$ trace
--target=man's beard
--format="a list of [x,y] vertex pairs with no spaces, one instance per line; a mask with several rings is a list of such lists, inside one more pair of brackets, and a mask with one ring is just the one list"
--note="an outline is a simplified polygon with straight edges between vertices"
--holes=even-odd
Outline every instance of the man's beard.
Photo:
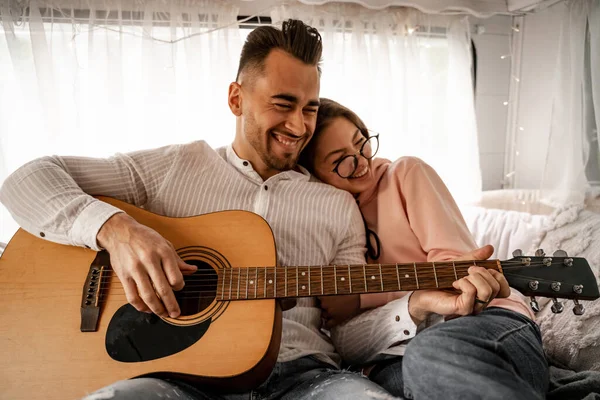
[[253,121],[247,120],[246,132],[252,132],[251,134],[247,134],[248,141],[258,154],[259,154],[266,166],[274,170],[281,171],[286,171],[295,168],[299,157],[299,153],[293,154],[286,154],[284,159],[274,156],[271,150],[271,139],[276,140],[272,138],[270,130],[266,132],[264,138],[260,135],[261,129],[256,126]]

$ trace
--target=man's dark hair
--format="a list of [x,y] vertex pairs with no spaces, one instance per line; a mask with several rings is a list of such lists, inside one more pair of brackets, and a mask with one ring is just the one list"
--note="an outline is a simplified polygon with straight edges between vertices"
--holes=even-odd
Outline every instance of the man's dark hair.
[[284,22],[281,29],[270,26],[262,26],[255,29],[249,34],[242,48],[236,81],[238,81],[241,73],[245,71],[250,71],[253,73],[262,73],[264,69],[265,60],[272,50],[276,49],[280,49],[300,60],[308,65],[316,65],[320,74],[321,70],[319,64],[321,60],[322,48],[322,40],[318,31],[314,28],[305,24],[299,20],[290,19]]

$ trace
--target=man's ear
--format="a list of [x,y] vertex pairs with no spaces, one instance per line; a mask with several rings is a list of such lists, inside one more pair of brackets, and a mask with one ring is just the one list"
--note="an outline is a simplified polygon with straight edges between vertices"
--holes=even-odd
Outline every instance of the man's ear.
[[240,84],[236,82],[232,82],[229,86],[228,97],[228,104],[233,114],[238,117],[242,115],[242,107],[241,88]]

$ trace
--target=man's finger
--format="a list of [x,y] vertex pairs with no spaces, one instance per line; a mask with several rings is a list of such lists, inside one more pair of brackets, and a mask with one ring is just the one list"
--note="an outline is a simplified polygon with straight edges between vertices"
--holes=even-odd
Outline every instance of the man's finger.
[[197,266],[185,263],[179,256],[176,256],[177,262],[178,267],[182,274],[185,275],[190,275],[194,273],[198,270]]
[[134,278],[136,283],[139,295],[147,306],[156,314],[163,317],[169,316],[165,309],[163,304],[160,300],[155,291],[152,285],[149,277],[142,272]]
[[[481,267],[470,267],[468,271],[471,276],[476,274],[480,276],[485,280],[492,290],[491,296],[487,299],[490,300],[496,297],[500,290],[500,284],[496,278],[492,275],[488,269]],[[486,300],[483,297],[482,300]]]
[[121,281],[124,288],[127,300],[137,311],[149,313],[153,312],[150,309],[140,297],[138,293],[137,287],[133,279],[124,279]]
[[[164,272],[160,261],[154,263],[150,266],[146,266],[147,269],[154,288],[158,297],[163,304],[166,311],[171,318],[175,318],[180,315],[180,310],[171,286]],[[164,315],[158,314],[164,316]]]
[[463,315],[468,315],[473,313],[475,299],[477,294],[477,290],[469,280],[465,277],[453,283],[453,286],[457,289],[461,291],[460,300],[456,314]]
[[501,298],[505,298],[510,296],[511,292],[510,288],[505,276],[501,273],[498,271],[491,269],[488,270],[488,271],[500,285],[500,289],[496,297]]
[[173,252],[165,255],[162,260],[162,264],[163,270],[167,278],[168,282],[172,289],[176,291],[181,290],[184,286],[185,282],[184,282],[182,273],[178,265],[176,257]]

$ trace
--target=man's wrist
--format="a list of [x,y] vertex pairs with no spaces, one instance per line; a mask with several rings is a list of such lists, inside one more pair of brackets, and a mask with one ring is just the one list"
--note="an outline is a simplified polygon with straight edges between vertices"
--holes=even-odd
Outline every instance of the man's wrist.
[[422,296],[423,292],[419,291],[414,291],[411,295],[409,299],[408,306],[408,311],[415,325],[419,325],[429,317],[432,313],[423,305]]
[[117,235],[118,230],[135,221],[134,219],[125,213],[121,212],[114,215],[107,220],[100,229],[96,237],[97,243],[103,248],[109,250],[113,241],[113,240]]

